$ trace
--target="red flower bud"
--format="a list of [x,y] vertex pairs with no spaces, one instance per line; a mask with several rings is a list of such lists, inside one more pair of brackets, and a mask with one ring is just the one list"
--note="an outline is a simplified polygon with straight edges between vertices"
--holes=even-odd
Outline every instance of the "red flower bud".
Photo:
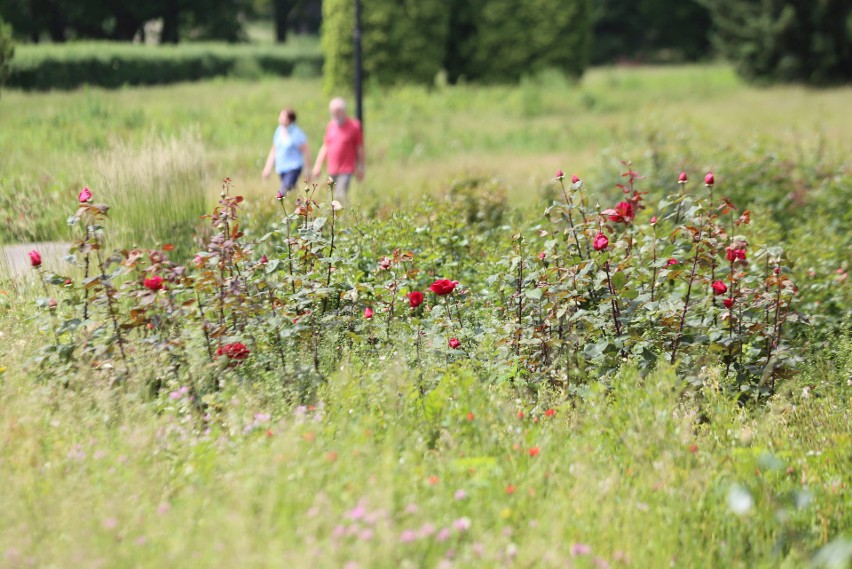
[[715,180],[713,172],[711,171],[712,172],[708,172],[705,176],[705,185],[708,186],[713,186],[715,182]]
[[454,290],[458,283],[457,281],[451,281],[447,279],[439,279],[434,282],[430,287],[431,291],[439,296],[443,296],[451,294]]
[[571,179],[572,183],[572,184],[576,184],[580,182],[582,180],[575,174],[573,174]]
[[364,313],[364,318],[367,319],[371,319],[373,316],[373,311],[370,307],[366,307]]
[[684,184],[688,181],[688,177],[685,171],[681,171],[678,177],[678,183],[680,184]]
[[33,250],[28,253],[31,263],[32,267],[36,268],[41,266],[42,262],[42,259],[40,255],[37,250]]
[[415,308],[419,306],[424,300],[424,296],[422,292],[418,291],[413,291],[407,295],[408,301],[409,299],[409,304],[411,308]]
[[530,457],[534,457],[538,456],[540,452],[540,448],[538,447],[531,447],[528,452]]
[[87,203],[92,199],[93,195],[88,187],[84,187],[78,195],[78,199],[80,203]]
[[560,181],[563,179],[565,174],[564,173],[561,169],[556,170],[556,174],[555,178]]
[[546,252],[541,252],[540,254],[539,252],[538,259],[540,260],[544,260],[547,256]]
[[51,311],[56,309],[57,307],[57,302],[54,298],[50,298],[49,303],[48,301],[48,306]]
[[666,265],[667,267],[669,266],[678,265],[679,263],[679,261],[673,258],[671,258],[667,261]]
[[600,251],[604,250],[608,247],[609,241],[607,237],[601,232],[595,237],[593,242],[593,246],[596,251]]
[[723,301],[724,306],[728,309],[731,309],[734,304],[734,299],[732,298],[725,298]]
[[713,282],[711,286],[712,290],[715,295],[719,295],[723,294],[727,291],[727,287],[723,281],[719,280]]
[[283,200],[285,196],[285,194],[281,191],[280,190],[277,192],[276,199],[279,201]]
[[260,259],[260,264],[264,265],[268,264],[268,257],[265,255],[263,255]]
[[556,410],[551,408],[549,409],[547,409],[544,414],[545,416],[550,417],[555,416],[556,412]]
[[453,337],[449,339],[448,344],[451,349],[457,349],[461,346],[461,342],[457,338]]
[[653,215],[650,221],[650,225],[656,225],[657,221],[657,217]]

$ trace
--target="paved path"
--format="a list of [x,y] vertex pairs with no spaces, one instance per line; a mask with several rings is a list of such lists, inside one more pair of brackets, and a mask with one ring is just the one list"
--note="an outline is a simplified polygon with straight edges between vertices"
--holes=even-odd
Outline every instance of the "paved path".
[[41,253],[44,268],[61,273],[68,273],[71,267],[61,258],[68,254],[69,244],[62,242],[40,242],[38,243],[30,243],[0,246],[0,280],[11,277],[17,277],[25,274],[32,269],[28,253],[34,249]]

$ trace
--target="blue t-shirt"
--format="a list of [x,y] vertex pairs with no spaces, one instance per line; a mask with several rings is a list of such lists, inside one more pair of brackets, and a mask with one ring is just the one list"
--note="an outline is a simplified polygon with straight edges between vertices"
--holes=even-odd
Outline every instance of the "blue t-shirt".
[[277,173],[281,173],[293,170],[304,168],[304,159],[300,147],[306,143],[307,139],[303,131],[295,124],[290,124],[286,129],[286,134],[284,127],[280,126],[276,129],[273,139],[273,144],[275,148],[275,165]]

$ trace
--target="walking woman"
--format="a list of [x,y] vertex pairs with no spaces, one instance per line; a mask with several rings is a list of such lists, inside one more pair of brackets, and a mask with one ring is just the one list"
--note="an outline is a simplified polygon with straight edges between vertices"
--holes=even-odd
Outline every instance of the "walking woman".
[[301,173],[304,167],[310,164],[310,154],[306,136],[296,123],[296,112],[291,109],[284,109],[280,112],[278,120],[279,124],[274,134],[273,144],[268,156],[262,175],[264,179],[268,178],[272,171],[273,165],[280,178],[280,194],[284,195],[296,187]]

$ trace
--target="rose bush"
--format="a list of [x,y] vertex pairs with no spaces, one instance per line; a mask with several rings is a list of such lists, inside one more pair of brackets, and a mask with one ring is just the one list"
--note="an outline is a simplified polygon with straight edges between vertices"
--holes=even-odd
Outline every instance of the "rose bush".
[[[84,366],[112,382],[122,382],[144,367],[150,394],[176,384],[191,384],[200,408],[214,404],[231,378],[275,377],[292,397],[307,398],[344,361],[369,367],[393,354],[421,372],[420,393],[430,389],[422,372],[464,359],[480,371],[483,380],[567,389],[608,378],[627,362],[646,372],[662,361],[676,365],[683,377],[699,384],[703,367],[718,366],[733,389],[745,396],[764,397],[795,369],[801,353],[788,342],[807,318],[819,321],[820,309],[812,304],[814,315],[803,316],[793,305],[801,291],[791,278],[792,267],[782,247],[764,242],[755,228],[756,217],[714,193],[715,181],[696,194],[688,193],[688,175],[672,176],[673,193],[639,187],[642,177],[630,167],[616,189],[626,196],[613,210],[594,208],[578,176],[547,209],[541,224],[509,234],[499,227],[474,232],[452,216],[427,216],[437,205],[426,201],[420,211],[395,213],[389,220],[341,221],[344,212],[327,187],[310,186],[294,200],[278,199],[282,220],[252,242],[245,239],[239,215],[243,201],[225,179],[218,205],[207,218],[210,229],[207,240],[187,266],[170,260],[171,247],[104,252],[107,205],[80,199],[72,221],[82,236],[71,248],[82,279],[40,272],[45,288],[43,327],[54,338],[35,358],[44,378],[67,377]],[[834,286],[846,286],[839,272],[832,274]]]

